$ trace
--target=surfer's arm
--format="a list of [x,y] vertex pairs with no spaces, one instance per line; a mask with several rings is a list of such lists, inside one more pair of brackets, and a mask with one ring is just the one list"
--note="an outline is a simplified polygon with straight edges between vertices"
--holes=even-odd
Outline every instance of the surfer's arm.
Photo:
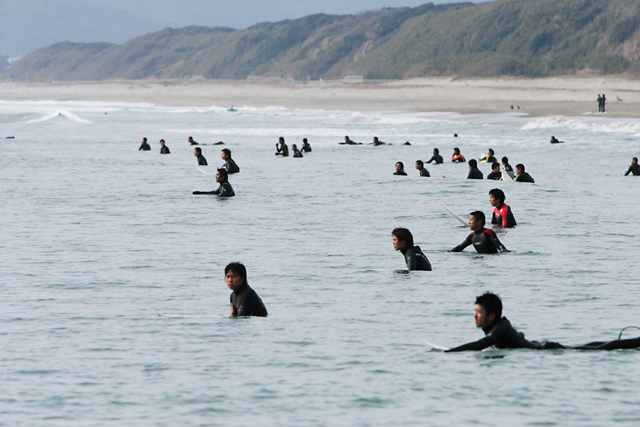
[[463,242],[452,249],[451,248],[451,252],[458,252],[462,251],[467,247],[472,244],[471,237],[471,235],[469,235]]
[[489,335],[477,341],[469,343],[456,347],[450,349],[445,351],[446,352],[476,351],[479,351],[496,344],[499,340],[493,335]]

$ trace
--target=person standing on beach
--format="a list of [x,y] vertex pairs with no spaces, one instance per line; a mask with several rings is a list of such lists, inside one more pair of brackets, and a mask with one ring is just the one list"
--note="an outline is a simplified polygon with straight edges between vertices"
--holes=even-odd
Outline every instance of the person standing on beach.
[[468,179],[477,179],[481,180],[483,179],[483,175],[481,171],[477,168],[477,162],[474,158],[468,161],[469,171],[467,178]]
[[206,159],[202,154],[201,148],[200,147],[196,147],[194,150],[194,154],[197,159],[198,163],[198,165],[203,166],[201,165],[207,166],[208,164]]
[[638,158],[633,156],[632,161],[632,162],[629,168],[625,174],[625,176],[629,175],[630,172],[634,176],[640,176],[640,166],[638,163]]
[[606,97],[604,93],[602,95],[602,111],[600,112],[604,113],[606,112],[605,105],[606,101]]
[[160,154],[170,154],[170,150],[169,149],[165,144],[165,140],[163,139],[161,139],[159,143],[160,143],[161,147]]
[[277,153],[276,151],[275,155],[280,155],[284,157],[288,157],[289,153],[288,146],[286,145],[284,137],[279,137],[279,141],[276,145]]
[[140,147],[139,147],[138,151],[147,151],[151,150],[151,148],[147,142],[147,138],[145,137],[143,137],[141,143]]

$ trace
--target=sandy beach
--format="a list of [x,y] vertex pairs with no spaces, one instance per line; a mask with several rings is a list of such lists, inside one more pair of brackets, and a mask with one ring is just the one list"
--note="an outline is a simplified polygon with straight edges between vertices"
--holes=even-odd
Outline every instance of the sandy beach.
[[501,79],[481,79],[427,78],[377,83],[313,82],[295,82],[191,80],[155,80],[135,81],[30,83],[0,82],[0,101],[88,101],[146,103],[174,106],[187,106],[254,107],[279,106],[291,108],[353,110],[457,112],[462,114],[520,112],[535,116],[559,115],[570,116],[597,114],[597,95],[604,92],[607,97],[607,117],[640,117],[640,80],[602,77],[565,77],[538,79],[505,78]]

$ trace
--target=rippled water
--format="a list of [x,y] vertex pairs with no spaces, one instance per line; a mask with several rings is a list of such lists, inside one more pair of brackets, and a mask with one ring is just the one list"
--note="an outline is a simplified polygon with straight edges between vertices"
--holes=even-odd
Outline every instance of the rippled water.
[[[0,142],[2,238],[0,242],[3,300],[0,360],[3,381],[0,396],[0,425],[471,425],[595,425],[640,423],[640,351],[591,352],[526,350],[449,354],[429,350],[416,337],[450,347],[482,337],[472,321],[474,296],[490,289],[502,296],[507,318],[530,339],[548,339],[573,344],[616,338],[623,326],[640,325],[638,310],[640,179],[622,176],[633,156],[638,156],[639,122],[592,117],[532,119],[518,115],[462,116],[453,114],[365,113],[242,108],[234,114],[218,108],[175,108],[141,105],[82,103],[4,103],[0,103],[0,136],[16,136]],[[519,225],[498,235],[512,253],[493,256],[447,252],[469,234],[444,210],[443,202],[464,217],[478,208],[490,216],[488,190],[502,187]],[[470,159],[493,147],[498,157],[509,156],[511,164],[524,163],[537,184],[466,181],[467,165],[427,165],[433,178],[418,178],[412,162],[428,159],[434,146],[448,159],[455,145]],[[231,178],[237,197],[225,200],[190,195],[192,191],[215,189],[213,176],[198,172],[187,136],[203,143],[225,140],[242,172]],[[223,266],[238,259],[247,265],[249,283],[260,294],[270,313],[268,318],[229,319],[229,292],[223,280]],[[396,226],[408,227],[434,266],[434,271],[405,274],[403,257],[392,249],[390,231]],[[282,134],[290,145],[308,136],[314,151],[302,159],[274,157],[274,143]],[[345,134],[367,143],[375,135],[394,146],[338,146]],[[221,163],[219,146],[202,147],[211,169]],[[395,161],[404,161],[409,177],[392,176]],[[143,135],[149,137],[152,152],[134,151]],[[173,154],[160,156],[158,139],[164,138]],[[549,145],[550,134],[567,143]]]

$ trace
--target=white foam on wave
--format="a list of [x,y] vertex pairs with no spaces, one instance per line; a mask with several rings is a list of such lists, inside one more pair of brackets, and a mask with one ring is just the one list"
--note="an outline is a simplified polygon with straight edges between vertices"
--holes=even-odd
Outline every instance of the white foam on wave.
[[67,111],[56,111],[51,113],[46,114],[41,117],[27,121],[26,123],[35,123],[42,122],[54,119],[61,118],[71,120],[79,123],[90,124],[94,122],[84,119],[77,115],[71,112]]
[[562,116],[551,116],[538,118],[531,121],[524,125],[521,129],[524,130],[549,129],[557,129],[575,131],[586,131],[606,133],[628,133],[636,135],[640,133],[640,121],[633,119],[629,119],[625,121],[614,121],[610,119],[605,119],[597,120],[591,117],[582,119],[574,118],[569,118]]

